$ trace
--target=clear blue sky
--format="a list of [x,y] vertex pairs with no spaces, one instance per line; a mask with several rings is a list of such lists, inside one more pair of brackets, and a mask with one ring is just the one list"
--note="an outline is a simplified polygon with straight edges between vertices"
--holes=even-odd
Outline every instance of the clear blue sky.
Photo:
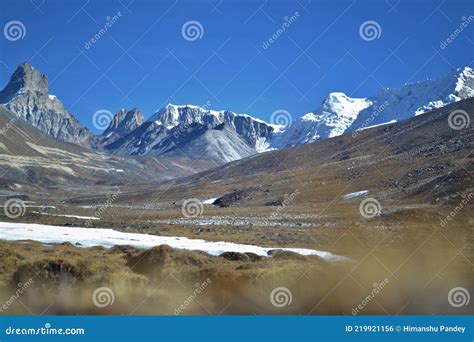
[[[12,41],[6,39],[4,33],[0,38],[0,87],[4,86],[19,63],[27,60],[50,77],[50,93],[57,95],[71,112],[85,125],[92,129],[91,118],[96,110],[105,109],[115,112],[119,109],[137,107],[148,117],[157,109],[169,103],[203,105],[209,102],[212,109],[228,109],[268,120],[272,112],[278,109],[288,110],[296,118],[318,107],[329,91],[341,91],[358,98],[372,95],[382,87],[397,87],[407,82],[439,77],[454,67],[474,65],[474,20],[443,50],[439,45],[460,26],[464,17],[474,16],[474,2],[470,0],[432,1],[411,0],[335,1],[298,0],[278,1],[228,1],[210,0],[178,1],[122,0],[118,1],[2,0],[1,28],[14,19],[25,25],[26,33],[23,39]],[[204,31],[202,37],[194,41],[183,39],[182,25],[191,20],[200,22]],[[368,41],[361,38],[359,28],[365,21],[376,21],[382,30],[377,39]],[[106,25],[107,19],[120,11],[121,15],[103,35],[87,50],[84,45]],[[262,45],[283,25],[284,17],[292,17],[291,24],[266,50]]]

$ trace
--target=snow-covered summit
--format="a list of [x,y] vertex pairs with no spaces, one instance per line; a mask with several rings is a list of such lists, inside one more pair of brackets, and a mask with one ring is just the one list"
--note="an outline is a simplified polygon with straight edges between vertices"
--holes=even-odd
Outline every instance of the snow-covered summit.
[[450,73],[438,79],[405,84],[399,88],[383,89],[373,96],[366,98],[352,98],[341,92],[334,92],[329,94],[320,107],[313,112],[307,113],[282,132],[275,134],[271,142],[271,146],[277,148],[294,146],[340,135],[345,132],[357,130],[390,122],[396,122],[410,118],[467,98],[474,97],[474,73],[472,68],[465,67],[451,70]]
[[270,124],[245,114],[239,114],[226,110],[213,110],[193,105],[181,105],[169,104],[154,113],[148,120],[130,134],[107,147],[112,150],[118,151],[122,154],[135,154],[157,156],[181,156],[185,155],[192,158],[210,160],[218,164],[240,159],[265,150],[269,147],[269,140],[274,129]]
[[470,67],[453,69],[449,74],[435,80],[427,80],[419,82],[406,84],[399,88],[388,89],[384,89],[369,99],[373,102],[373,106],[361,111],[357,116],[357,118],[348,129],[349,132],[370,126],[382,124],[391,121],[398,121],[405,120],[411,117],[422,114],[447,105],[467,98],[474,97],[474,72]]
[[179,125],[189,125],[195,123],[205,123],[217,120],[218,123],[223,123],[224,111],[217,111],[205,109],[201,107],[193,105],[182,105],[168,104],[168,105],[156,111],[154,115],[149,120],[170,129]]
[[334,92],[329,94],[318,109],[313,112],[306,114],[292,124],[287,130],[280,134],[275,136],[273,140],[272,145],[277,148],[295,146],[311,142],[320,139],[341,135],[352,123],[356,119],[359,112],[371,105],[371,101],[365,98],[352,98],[341,92]]

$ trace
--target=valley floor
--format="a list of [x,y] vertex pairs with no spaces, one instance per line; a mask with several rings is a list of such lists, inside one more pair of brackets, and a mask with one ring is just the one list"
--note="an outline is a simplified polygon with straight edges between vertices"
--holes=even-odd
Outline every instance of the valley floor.
[[[452,129],[448,123],[452,111],[473,112],[474,98],[399,123],[387,125],[291,148],[267,152],[186,177],[164,182],[126,183],[95,182],[87,175],[83,184],[51,181],[42,188],[32,181],[10,180],[0,195],[5,200],[20,196],[25,205],[10,216],[0,213],[4,236],[17,224],[48,225],[46,236],[38,236],[34,226],[20,227],[22,236],[42,241],[0,241],[0,305],[2,314],[191,314],[208,315],[231,314],[293,314],[297,315],[360,314],[473,314],[469,299],[474,292],[472,278],[474,257],[473,220],[474,188],[473,177],[473,131],[470,126],[460,130]],[[166,241],[174,247],[189,239],[206,240],[198,246],[187,245],[191,250],[174,249],[161,243]],[[95,229],[113,229],[105,239],[116,247],[104,248],[104,232]],[[78,237],[72,227],[91,229]],[[332,253],[297,253],[301,249]],[[153,235],[144,247],[143,234]],[[215,248],[222,241],[228,243],[226,249]],[[328,255],[343,256],[344,260],[332,260]]]
[[[398,206],[386,202],[380,216],[370,219],[361,218],[359,211],[360,198],[354,198],[329,206],[305,205],[289,206],[275,215],[275,208],[266,206],[249,208],[238,207],[220,208],[206,204],[200,217],[184,218],[180,207],[157,210],[144,209],[142,205],[131,206],[111,205],[95,220],[97,210],[95,206],[42,203],[45,208],[39,211],[50,215],[39,215],[37,209],[28,207],[24,216],[2,225],[3,229],[17,225],[31,231],[31,225],[18,225],[17,221],[65,226],[49,233],[52,241],[0,241],[0,303],[8,303],[2,314],[213,314],[468,314],[469,306],[456,308],[448,303],[448,292],[455,287],[469,288],[472,283],[472,224],[467,207],[445,226],[441,224],[443,217],[449,214],[449,206],[415,205]],[[303,255],[289,251],[273,251],[271,256],[231,248],[219,256],[197,251],[176,250],[164,245],[143,249],[125,245],[106,248],[99,246],[86,248],[88,241],[99,236],[94,232],[79,245],[61,241],[60,234],[68,234],[67,227],[82,227],[86,225],[93,231],[97,228],[110,228],[127,233],[143,233],[162,236],[200,239],[266,247],[265,251],[286,247],[327,251],[347,259],[336,261],[316,255]],[[107,305],[97,305],[97,291],[102,291]],[[15,301],[19,287],[30,284]]]

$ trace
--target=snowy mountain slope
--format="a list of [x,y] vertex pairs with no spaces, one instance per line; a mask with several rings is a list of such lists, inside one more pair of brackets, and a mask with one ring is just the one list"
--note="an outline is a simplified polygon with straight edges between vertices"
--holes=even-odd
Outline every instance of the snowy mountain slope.
[[320,139],[329,138],[343,134],[346,130],[356,119],[360,112],[373,104],[369,99],[361,98],[350,98],[345,93],[335,92],[329,94],[320,107],[313,113],[308,113],[294,123],[285,131],[280,134],[275,136],[272,142],[272,147],[277,148],[295,146],[311,142]]
[[193,123],[190,127],[189,131],[183,134],[181,138],[175,140],[173,136],[166,139],[153,147],[154,152],[159,155],[165,157],[177,157],[186,156],[192,158],[209,160],[218,165],[250,156],[256,153],[255,149],[245,143],[235,130],[224,123],[218,125],[210,129],[209,127],[198,123]]
[[384,89],[374,96],[369,98],[373,105],[359,113],[356,119],[349,128],[348,131],[352,131],[360,129],[370,125],[377,125],[394,120],[397,121],[405,120],[411,117],[422,114],[458,101],[472,97],[474,97],[474,71],[470,68],[465,68],[452,70],[449,74],[437,80],[427,80],[415,83],[407,84],[397,89]]
[[134,130],[106,147],[110,151],[117,154],[157,156],[184,156],[206,160],[218,165],[234,160],[240,159],[262,151],[268,146],[268,141],[272,135],[273,129],[272,125],[247,115],[239,114],[228,111],[214,111],[191,105],[176,105],[170,104],[155,113],[150,119]]
[[[296,146],[341,135],[345,132],[362,129],[366,127],[404,120],[460,100],[474,96],[474,74],[472,69],[466,67],[462,69],[454,69],[447,75],[439,79],[407,84],[399,88],[382,90],[374,96],[366,98],[352,98],[341,92],[331,92],[318,108],[313,112],[305,115],[291,124],[288,128],[281,130],[275,126],[250,116],[229,111],[214,111],[191,105],[169,105],[157,111],[149,120],[106,147],[110,151],[119,154],[156,156],[169,155],[185,155],[222,164],[268,150]],[[107,130],[104,134],[117,130],[119,125],[114,124],[117,128]]]
[[294,122],[286,130],[279,134],[275,134],[271,142],[271,147],[280,148],[300,145],[322,139],[338,136],[347,131],[354,131],[370,126],[399,121],[410,118],[467,98],[474,97],[474,72],[470,67],[453,69],[448,75],[436,80],[427,80],[415,83],[406,84],[399,88],[389,89],[384,89],[374,96],[360,99],[356,98],[351,98],[342,93],[330,93],[319,108],[312,113],[307,114]]

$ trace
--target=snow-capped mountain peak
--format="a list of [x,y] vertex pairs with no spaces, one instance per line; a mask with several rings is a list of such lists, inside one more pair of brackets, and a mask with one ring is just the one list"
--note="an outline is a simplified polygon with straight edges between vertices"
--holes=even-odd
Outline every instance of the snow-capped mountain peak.
[[206,159],[218,164],[246,157],[265,150],[269,147],[269,140],[274,129],[270,124],[247,115],[224,110],[217,111],[193,105],[183,105],[169,104],[155,112],[147,122],[126,137],[113,143],[106,147],[121,154],[142,154],[156,156],[191,156],[197,159]]
[[371,101],[365,98],[352,98],[341,92],[333,92],[328,95],[319,108],[312,112],[306,114],[296,121],[283,132],[276,135],[272,142],[272,146],[277,148],[295,146],[311,142],[320,139],[328,138],[342,134],[352,123],[356,119],[359,112],[372,104]]
[[405,84],[399,88],[389,88],[383,89],[373,96],[366,98],[352,98],[341,92],[334,92],[329,94],[318,109],[301,117],[283,132],[276,134],[272,140],[272,146],[278,148],[294,146],[340,135],[345,132],[358,130],[391,122],[401,121],[467,98],[474,97],[474,73],[471,67],[452,69],[450,73],[438,79]]
[[438,79],[406,84],[396,89],[383,89],[373,96],[365,98],[351,97],[342,92],[330,92],[318,108],[296,120],[288,127],[272,125],[248,115],[225,110],[213,110],[193,105],[183,105],[169,104],[155,112],[153,116],[136,131],[113,145],[120,153],[141,154],[158,156],[190,154],[196,158],[209,159],[218,164],[272,149],[295,146],[340,135],[346,132],[403,120],[469,97],[474,97],[474,74],[471,68],[452,69],[449,74]]
[[224,111],[216,111],[205,109],[201,107],[193,105],[181,105],[170,104],[156,111],[154,115],[149,120],[157,123],[157,124],[165,126],[167,129],[171,129],[179,125],[190,125],[194,123],[207,123],[205,124],[219,123],[223,123],[223,115]]
[[341,92],[331,92],[327,97],[323,103],[319,111],[322,112],[335,113],[340,116],[345,116],[352,117],[357,116],[358,112],[368,107],[371,103],[368,99],[364,98],[352,98]]
[[438,79],[433,80],[432,79],[414,83],[408,83],[399,88],[391,88],[382,90],[374,96],[370,98],[374,105],[360,112],[348,131],[353,131],[369,126],[382,124],[391,121],[399,121],[407,119],[413,116],[419,115],[461,100],[474,96],[474,74],[471,68],[462,68],[452,69],[450,73]]

